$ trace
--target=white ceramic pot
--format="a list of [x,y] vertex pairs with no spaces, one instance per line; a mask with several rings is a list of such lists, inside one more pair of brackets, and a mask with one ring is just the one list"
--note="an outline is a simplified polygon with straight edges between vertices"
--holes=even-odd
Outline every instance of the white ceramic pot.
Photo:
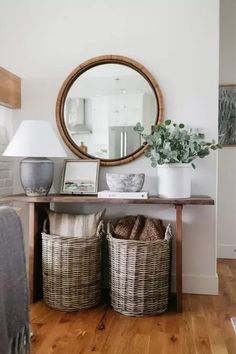
[[191,196],[191,171],[192,167],[191,164],[179,163],[174,164],[166,164],[157,166],[158,181],[158,196],[165,198],[187,198]]

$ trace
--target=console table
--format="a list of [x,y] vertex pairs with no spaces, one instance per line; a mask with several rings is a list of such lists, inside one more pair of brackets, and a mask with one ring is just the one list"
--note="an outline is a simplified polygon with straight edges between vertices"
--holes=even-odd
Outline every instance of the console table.
[[34,302],[42,297],[42,255],[41,234],[43,222],[46,216],[46,208],[49,208],[50,203],[69,203],[92,204],[111,204],[115,205],[124,204],[157,205],[165,204],[174,206],[176,211],[176,287],[177,309],[178,313],[182,311],[182,214],[183,206],[194,205],[214,205],[214,201],[211,197],[198,195],[183,199],[170,199],[160,198],[156,196],[152,196],[147,199],[101,199],[94,196],[62,195],[54,194],[50,194],[46,196],[33,197],[29,197],[23,194],[19,194],[5,197],[0,200],[2,202],[19,202],[27,203],[29,207],[29,280],[30,296],[31,302]]

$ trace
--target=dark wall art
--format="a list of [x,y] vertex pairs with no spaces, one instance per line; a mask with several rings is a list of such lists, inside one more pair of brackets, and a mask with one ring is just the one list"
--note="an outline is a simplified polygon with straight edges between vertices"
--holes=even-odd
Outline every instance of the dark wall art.
[[229,145],[227,146],[236,145],[236,85],[221,85],[219,88],[219,143],[223,145]]

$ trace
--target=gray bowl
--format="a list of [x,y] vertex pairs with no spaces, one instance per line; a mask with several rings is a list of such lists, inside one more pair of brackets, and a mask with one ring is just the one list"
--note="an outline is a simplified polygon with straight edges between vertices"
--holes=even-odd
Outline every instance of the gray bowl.
[[125,174],[107,173],[106,176],[106,181],[108,186],[111,191],[116,192],[137,192],[141,191],[142,188],[144,183],[145,178],[145,174],[143,173],[131,174]]

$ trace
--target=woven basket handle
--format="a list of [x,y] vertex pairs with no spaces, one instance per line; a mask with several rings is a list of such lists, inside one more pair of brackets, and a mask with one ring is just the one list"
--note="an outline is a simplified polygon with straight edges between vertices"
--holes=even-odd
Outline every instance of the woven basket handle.
[[173,237],[171,225],[169,224],[168,224],[165,231],[165,240],[167,240],[167,242],[170,242]]
[[112,235],[114,232],[114,227],[112,223],[110,222],[108,222],[107,227],[107,233],[108,235]]
[[46,218],[43,223],[43,231],[44,233],[48,233],[48,229],[47,226],[49,222],[49,218]]
[[102,219],[99,223],[99,224],[96,231],[96,236],[100,237],[101,236],[105,233],[105,229],[103,220]]

